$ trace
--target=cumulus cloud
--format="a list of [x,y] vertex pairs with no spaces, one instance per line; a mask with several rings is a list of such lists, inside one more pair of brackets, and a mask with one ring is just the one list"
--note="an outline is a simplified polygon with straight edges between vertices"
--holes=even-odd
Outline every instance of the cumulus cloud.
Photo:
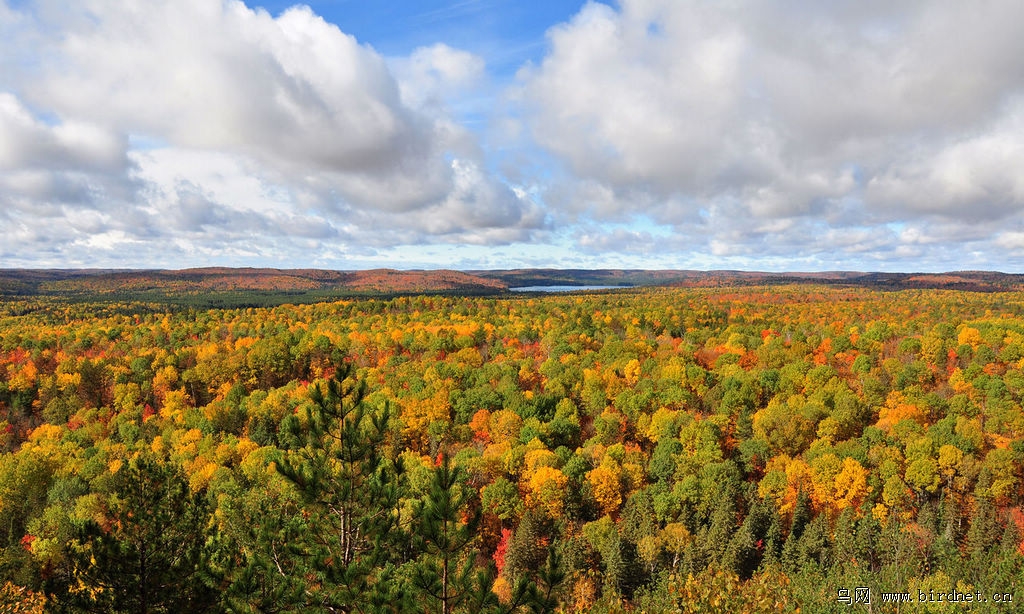
[[[141,3],[93,0],[68,5],[42,0],[15,9],[0,1],[0,87],[0,199],[8,225],[26,229],[24,235],[8,234],[12,251],[46,264],[115,260],[129,253],[144,259],[153,240],[188,265],[223,248],[223,254],[302,262],[311,248],[340,255],[372,245],[442,241],[494,244],[527,238],[544,224],[535,202],[517,196],[492,173],[484,172],[482,153],[473,136],[450,117],[445,96],[480,79],[485,67],[479,56],[442,44],[416,49],[409,57],[388,60],[303,6],[292,7],[276,17],[233,0],[190,0]],[[60,236],[31,231],[38,218],[51,217],[61,228]],[[130,258],[122,264],[135,267],[141,262]]]
[[5,263],[56,266],[182,266],[211,263],[342,266],[351,256],[415,253],[425,246],[466,246],[462,253],[482,254],[482,246],[536,244],[529,258],[556,253],[546,265],[618,262],[721,268],[1024,268],[1024,47],[1024,4],[1003,0],[978,5],[942,0],[928,3],[622,0],[615,6],[588,2],[571,20],[550,28],[542,58],[522,67],[499,100],[487,98],[498,81],[482,57],[440,41],[388,59],[306,7],[293,7],[276,16],[234,0],[0,2],[0,224],[0,255]]
[[116,134],[97,125],[78,121],[71,121],[54,125],[47,125],[35,118],[16,97],[8,93],[0,93],[0,169],[63,168],[76,168],[84,171],[117,168],[125,163],[126,142]]
[[[834,246],[853,254],[869,244],[880,250],[896,247],[863,238],[865,229],[898,242],[884,224],[900,222],[919,228],[923,236],[948,223],[974,226],[971,240],[992,241],[998,220],[1020,224],[1024,198],[1020,173],[1024,141],[1024,42],[1014,25],[1024,19],[1024,4],[1006,1],[979,6],[952,2],[918,3],[706,2],[666,0],[623,0],[617,8],[590,2],[570,21],[548,31],[550,50],[541,63],[523,68],[515,95],[524,111],[534,140],[564,163],[570,186],[549,192],[550,201],[571,218],[582,212],[596,220],[620,221],[641,212],[665,224],[684,226],[701,217],[711,237],[706,247],[719,254],[752,253],[810,255]],[[863,237],[853,244],[841,237]]]
[[402,99],[409,105],[416,108],[438,104],[472,88],[485,77],[485,64],[482,58],[467,51],[453,48],[442,42],[430,46],[417,48],[408,58],[398,58],[392,63],[399,82]]
[[0,221],[8,232],[0,240],[0,247],[6,254],[30,255],[40,251],[48,253],[59,251],[61,245],[75,239],[78,235],[101,231],[115,203],[133,196],[138,187],[128,172],[132,167],[127,150],[127,139],[101,125],[77,120],[46,122],[40,120],[14,95],[0,91]]
[[156,137],[174,146],[232,152],[251,157],[293,176],[314,172],[336,174],[335,186],[345,198],[366,206],[383,206],[399,210],[419,207],[445,194],[448,180],[443,158],[444,143],[433,122],[401,103],[398,85],[381,57],[305,7],[293,7],[275,19],[263,10],[252,11],[240,2],[193,0],[137,4],[103,0],[78,3],[58,24],[69,31],[53,51],[45,52],[41,70],[23,88],[28,99],[57,113],[113,127],[123,133]]
[[1019,172],[1024,166],[1024,104],[992,125],[983,127],[978,134],[965,136],[930,149],[919,148],[894,162],[883,171],[870,179],[867,186],[868,202],[881,207],[905,208],[912,211],[941,214],[966,220],[998,220],[1019,212],[1024,202],[1024,177]]
[[614,228],[608,231],[590,228],[581,230],[576,233],[575,240],[582,249],[592,254],[617,253],[649,255],[671,249],[673,241],[664,237],[656,237],[647,231],[630,230],[623,228]]

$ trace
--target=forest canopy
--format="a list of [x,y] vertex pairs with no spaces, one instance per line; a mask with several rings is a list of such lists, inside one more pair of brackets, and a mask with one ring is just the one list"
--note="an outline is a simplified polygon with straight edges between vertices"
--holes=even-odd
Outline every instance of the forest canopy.
[[407,296],[240,309],[163,308],[160,304],[67,302],[54,297],[9,297],[0,306],[0,607],[55,611],[426,612],[844,612],[843,589],[870,588],[876,611],[898,611],[881,593],[979,593],[989,601],[961,605],[979,613],[1011,611],[1024,580],[1024,295],[924,289],[895,291],[803,285],[637,290],[555,296]]

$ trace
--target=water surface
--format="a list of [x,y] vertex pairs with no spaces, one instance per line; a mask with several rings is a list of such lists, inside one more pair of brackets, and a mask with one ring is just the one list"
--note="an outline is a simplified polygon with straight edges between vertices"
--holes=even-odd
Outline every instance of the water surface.
[[631,286],[586,285],[577,286],[562,285],[538,285],[534,286],[525,286],[508,288],[512,292],[550,292],[552,293],[563,292],[603,290],[621,289],[630,288]]

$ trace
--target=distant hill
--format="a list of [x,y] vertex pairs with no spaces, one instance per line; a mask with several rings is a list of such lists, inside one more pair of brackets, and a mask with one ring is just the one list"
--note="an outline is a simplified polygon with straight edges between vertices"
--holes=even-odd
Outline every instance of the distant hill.
[[230,268],[213,267],[177,270],[0,270],[0,296],[37,295],[76,298],[160,300],[196,297],[212,297],[225,304],[276,303],[291,297],[301,302],[343,296],[452,292],[457,293],[492,293],[504,291],[505,286],[499,281],[451,270],[404,271],[381,269],[358,271],[337,271],[309,269]]
[[50,270],[18,269],[0,270],[0,296],[50,296],[82,300],[136,300],[224,306],[273,304],[284,302],[307,302],[340,297],[427,293],[502,294],[513,288],[529,286],[614,286],[709,287],[816,283],[895,290],[932,288],[974,291],[1018,291],[1024,289],[1024,275],[979,271],[934,273],[797,272],[780,273],[735,271],[584,269],[523,269],[492,271],[413,270],[382,269],[355,271],[304,269],[241,268],[212,267],[180,270],[116,270],[112,269]]
[[1024,289],[1024,275],[981,271],[964,271],[945,273],[888,273],[845,271],[811,272],[771,272],[672,270],[588,270],[519,269],[500,271],[466,271],[477,276],[501,281],[511,287],[559,285],[656,286],[683,287],[708,287],[750,285],[807,284],[805,283],[857,286],[894,290],[928,288],[976,291],[1016,291]]

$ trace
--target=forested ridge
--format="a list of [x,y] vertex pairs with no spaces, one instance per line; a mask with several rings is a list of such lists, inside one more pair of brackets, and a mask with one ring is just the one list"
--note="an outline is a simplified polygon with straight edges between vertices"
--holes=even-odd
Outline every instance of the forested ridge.
[[0,269],[0,297],[47,297],[57,300],[80,302],[146,302],[185,308],[241,308],[310,303],[359,298],[392,298],[399,295],[446,294],[494,296],[507,295],[513,288],[539,286],[679,287],[729,287],[808,284],[884,290],[937,289],[996,292],[1024,291],[1024,275],[985,271],[961,271],[942,273],[889,273],[846,271],[818,272],[785,272],[594,269],[528,269],[467,271],[378,269],[349,271],[306,269],[208,267],[178,270],[32,269]]
[[1024,294],[787,285],[643,290],[536,297],[410,296],[243,309],[168,309],[156,303],[69,303],[50,297],[8,297],[0,309],[0,611],[111,612],[867,612],[837,600],[838,589],[872,588],[872,612],[909,611],[878,600],[882,591],[1012,593],[1013,603],[912,604],[914,611],[1017,612],[1024,583]]

